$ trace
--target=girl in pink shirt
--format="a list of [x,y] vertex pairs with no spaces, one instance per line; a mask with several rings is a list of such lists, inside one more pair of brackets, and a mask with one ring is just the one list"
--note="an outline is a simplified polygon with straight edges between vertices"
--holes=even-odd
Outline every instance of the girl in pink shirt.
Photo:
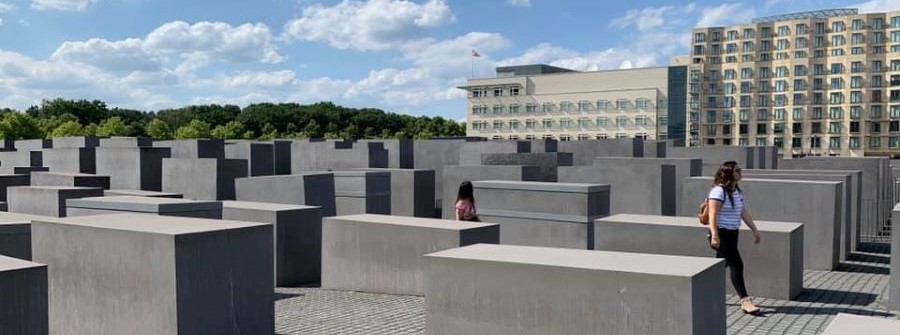
[[475,205],[473,186],[470,181],[463,181],[459,187],[457,199],[455,205],[455,217],[457,221],[479,221]]

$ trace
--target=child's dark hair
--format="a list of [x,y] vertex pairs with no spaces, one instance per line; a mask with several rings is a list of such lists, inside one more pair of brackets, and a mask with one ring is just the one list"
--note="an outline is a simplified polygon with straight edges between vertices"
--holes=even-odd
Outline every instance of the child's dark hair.
[[463,181],[460,185],[458,190],[457,201],[461,200],[465,200],[474,201],[474,195],[473,186],[470,181]]

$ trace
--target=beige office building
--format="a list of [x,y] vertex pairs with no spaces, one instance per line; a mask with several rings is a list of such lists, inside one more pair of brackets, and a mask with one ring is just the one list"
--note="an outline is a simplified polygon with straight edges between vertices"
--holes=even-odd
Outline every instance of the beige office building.
[[718,145],[774,145],[780,148],[785,156],[812,155],[838,155],[842,156],[891,155],[900,153],[900,12],[859,14],[854,8],[790,14],[757,19],[748,24],[694,29],[688,79],[688,128],[686,142],[691,146]]
[[481,78],[468,80],[468,85],[460,88],[468,91],[467,114],[467,135],[499,139],[553,139],[564,140],[641,137],[647,139],[666,138],[667,67],[585,72],[581,72],[545,65],[498,67],[496,78]]

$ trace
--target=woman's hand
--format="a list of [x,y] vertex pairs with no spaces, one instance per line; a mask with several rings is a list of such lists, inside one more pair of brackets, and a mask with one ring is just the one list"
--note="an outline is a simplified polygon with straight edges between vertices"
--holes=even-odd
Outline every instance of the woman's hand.
[[753,230],[753,236],[754,244],[759,244],[761,241],[761,237],[758,231],[759,230]]
[[714,249],[718,250],[718,249],[720,245],[719,237],[717,236],[712,236],[710,239],[710,247]]

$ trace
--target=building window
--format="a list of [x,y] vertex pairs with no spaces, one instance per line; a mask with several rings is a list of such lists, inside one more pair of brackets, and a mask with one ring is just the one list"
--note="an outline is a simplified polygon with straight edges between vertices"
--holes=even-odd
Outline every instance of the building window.
[[882,107],[880,106],[871,106],[870,109],[870,118],[875,119],[881,119],[882,117]]
[[749,120],[749,110],[743,109],[742,108],[739,112],[739,119],[741,122],[745,122]]
[[870,133],[880,133],[881,125],[879,122],[871,122],[870,125]]
[[834,134],[838,134],[842,132],[842,123],[840,122],[830,122],[829,125],[829,133]]
[[625,99],[620,99],[615,103],[617,104],[616,107],[618,109],[627,109],[629,101]]
[[497,130],[502,129],[503,123],[503,121],[498,120],[494,120],[496,121],[493,121],[493,129]]
[[591,122],[590,119],[586,118],[580,118],[577,123],[580,128],[587,128],[591,126]]
[[493,108],[493,114],[501,114],[503,110],[503,106],[501,105],[494,105]]
[[900,16],[895,16],[890,18],[891,26],[891,28],[900,28]]
[[759,137],[757,138],[756,139],[756,146],[767,146],[768,144],[767,138],[765,137]]
[[608,139],[610,135],[603,133],[596,135],[596,139],[600,140],[604,139]]
[[501,96],[503,95],[503,91],[502,87],[494,87],[493,90],[494,96]]
[[626,126],[628,123],[628,118],[625,116],[618,116],[616,119],[616,125],[622,127],[622,126]]
[[859,137],[850,137],[849,140],[849,148],[852,149],[859,149],[860,147],[860,142]]
[[810,147],[813,148],[820,148],[821,146],[821,138],[819,137],[814,137],[810,138]]
[[648,99],[637,99],[636,102],[636,108],[641,109],[646,109],[650,108],[650,100]]
[[519,129],[519,124],[521,123],[517,120],[510,120],[508,124],[510,129]]
[[843,114],[842,116],[843,109],[840,107],[830,107],[829,110],[829,119],[843,119]]
[[578,102],[578,111],[589,111],[591,106],[591,104],[589,101],[583,100]]
[[527,119],[525,123],[526,130],[527,129],[531,129],[535,128],[536,122],[534,119]]
[[767,132],[767,125],[765,124],[757,124],[757,134],[766,134]]
[[643,116],[637,116],[635,119],[635,125],[639,126],[643,126],[642,127],[647,125],[647,117]]
[[839,137],[830,137],[829,140],[829,149],[839,149],[840,147],[841,138]]
[[596,121],[596,125],[599,127],[606,127],[608,124],[608,118],[604,117],[599,117],[594,121]]
[[546,113],[548,112],[552,112],[553,110],[554,104],[552,103],[546,102],[542,104],[542,111]]
[[785,109],[781,108],[779,108],[774,110],[774,120],[778,121],[782,121],[785,120]]
[[768,118],[769,114],[767,109],[758,109],[757,116],[757,121],[764,121],[768,120]]
[[605,110],[609,109],[610,105],[610,102],[606,100],[598,100],[597,103],[597,109],[600,110]]
[[881,138],[879,137],[870,137],[869,140],[869,147],[872,148],[880,148],[881,146]]
[[889,147],[894,148],[898,148],[896,147],[900,146],[900,137],[895,136],[891,136],[890,138],[889,136]]
[[514,105],[508,105],[509,113],[513,114],[514,113],[519,113],[519,108],[520,106],[516,104],[512,104]]
[[510,88],[510,95],[513,96],[518,96],[519,94],[519,88],[517,87],[514,87]]
[[850,118],[853,119],[860,119],[861,117],[862,111],[862,107],[858,106],[852,106],[850,109]]
[[792,120],[803,120],[804,112],[803,108],[794,108],[792,112]]
[[573,107],[573,105],[571,102],[567,101],[563,101],[559,103],[560,111],[566,112],[571,111],[572,111]]
[[536,104],[532,103],[527,103],[526,106],[526,113],[532,113],[536,112]]
[[894,105],[895,106],[890,106],[890,112],[889,110],[890,116],[890,118],[893,119],[900,118],[900,106]]
[[546,119],[542,120],[542,127],[546,129],[551,129],[553,126],[553,120],[551,119]]

